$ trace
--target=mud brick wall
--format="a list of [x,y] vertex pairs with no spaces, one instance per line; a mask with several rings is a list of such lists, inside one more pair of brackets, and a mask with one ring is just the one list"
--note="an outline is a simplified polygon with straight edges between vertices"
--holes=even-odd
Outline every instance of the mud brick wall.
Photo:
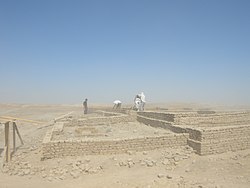
[[184,128],[176,125],[173,125],[167,121],[155,119],[137,115],[137,121],[146,125],[150,125],[150,126],[158,128],[156,127],[158,127],[171,130],[172,131],[175,133],[185,133],[188,131]]
[[197,132],[196,137],[190,135],[188,140],[188,144],[196,150],[198,154],[203,155],[214,154],[221,153],[229,151],[235,151],[239,150],[248,149],[250,148],[250,125],[242,125],[240,126],[230,126],[211,128],[210,129],[196,130]]
[[108,140],[92,141],[76,140],[56,141],[52,141],[44,140],[42,147],[42,160],[47,159],[59,157],[70,156],[95,155],[116,154],[125,153],[129,151],[145,151],[157,149],[162,148],[174,147],[179,146],[183,146],[187,145],[187,140],[188,134],[171,134],[164,136],[146,137],[131,139]]
[[169,122],[174,122],[174,118],[175,116],[176,115],[167,113],[155,112],[151,112],[147,111],[149,112],[138,112],[136,113],[140,116],[143,116],[149,118],[161,120]]
[[205,127],[209,126],[211,127],[219,125],[241,125],[250,124],[250,112],[245,111],[247,112],[222,112],[211,114],[201,114],[196,112],[169,114],[171,113],[153,112],[140,112],[136,113],[141,117],[144,117],[154,119],[166,121],[173,124],[178,125],[188,125],[200,127]]
[[114,109],[112,109],[108,108],[110,109],[105,109],[105,112],[122,113],[123,114],[131,114],[129,113],[133,112],[131,113],[136,112],[134,111],[129,108]]
[[60,134],[63,130],[64,126],[64,122],[56,122],[53,127],[53,130],[52,130],[54,134]]
[[[145,151],[165,147],[170,147],[188,145],[192,147],[198,154],[203,155],[215,154],[224,152],[241,150],[250,148],[250,123],[248,123],[249,113],[226,113],[224,118],[222,113],[216,115],[216,114],[209,115],[205,114],[175,114],[174,124],[171,120],[172,116],[164,119],[165,113],[139,112],[137,114],[137,121],[155,127],[159,127],[167,129],[179,134],[154,137],[150,137],[119,140],[95,141],[77,140],[51,141],[53,130],[48,131],[43,141],[42,152],[42,158],[45,159],[57,157],[68,156],[90,155],[97,154],[113,154],[124,153],[128,151]],[[70,122],[72,126],[85,125],[90,122],[96,125],[104,123],[134,121],[136,120],[136,115],[120,115],[118,116],[112,116],[96,118],[89,118],[84,121],[80,121]],[[192,127],[192,122],[195,122],[197,117],[202,117],[198,122],[200,123],[204,122],[208,123],[210,122],[212,126],[203,127],[197,126]],[[213,126],[217,121],[225,123],[227,125],[220,125]],[[58,128],[55,128],[55,132],[61,130],[62,126],[58,123]],[[188,120],[189,125],[184,125],[184,119]],[[182,125],[176,125],[175,122],[180,122],[183,121]],[[241,123],[246,121],[246,125],[237,125]],[[232,122],[237,124],[231,126]],[[161,115],[161,119],[155,119],[160,117]]]
[[[168,129],[176,133],[189,133],[188,145],[192,147],[197,153],[201,155],[205,155],[221,153],[229,151],[234,151],[246,149],[250,148],[250,123],[248,123],[249,116],[249,112],[231,113],[209,114],[199,114],[195,113],[181,114],[175,114],[174,119],[174,124],[167,121],[157,119],[153,118],[159,116],[154,116],[154,113],[149,113],[141,112],[142,116],[140,115],[137,116],[137,121],[155,127],[159,127],[163,128]],[[206,127],[200,126],[202,123],[206,123],[208,125]],[[249,125],[237,125],[245,122]],[[180,125],[176,125],[176,121],[180,123]],[[162,116],[166,115],[165,113],[161,113]],[[232,123],[236,123],[236,125],[232,125]],[[187,121],[187,124],[183,123]]]
[[104,116],[119,116],[124,114],[113,112],[114,111],[107,112],[109,111],[98,111],[96,112]]
[[92,117],[85,119],[80,119],[78,120],[74,119],[71,121],[65,123],[65,126],[82,126],[89,125],[110,124],[114,124],[124,122],[131,122],[136,121],[136,115],[126,115],[122,114],[118,116],[110,116],[96,117]]
[[250,112],[228,112],[226,113],[204,114],[192,113],[185,113],[175,114],[174,121],[175,124],[182,125],[197,125],[201,127],[203,125],[213,127],[211,126],[222,125],[237,125],[250,124]]

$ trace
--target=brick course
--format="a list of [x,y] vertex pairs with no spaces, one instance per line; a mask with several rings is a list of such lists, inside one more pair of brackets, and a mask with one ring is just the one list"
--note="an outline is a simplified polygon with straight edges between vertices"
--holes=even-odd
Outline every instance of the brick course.
[[42,159],[46,159],[58,157],[69,156],[93,155],[115,154],[124,153],[131,151],[145,151],[157,149],[162,148],[174,147],[179,146],[183,146],[187,145],[187,140],[188,134],[172,134],[164,136],[143,137],[132,139],[121,139],[100,141],[92,140],[94,141],[75,140],[55,141],[51,141],[43,142],[42,151]]
[[[160,148],[172,147],[189,145],[200,155],[205,155],[221,153],[229,151],[236,151],[250,148],[250,113],[246,112],[236,113],[204,114],[191,113],[187,114],[174,114],[155,112],[139,112],[136,114],[131,115],[119,114],[111,112],[105,112],[102,117],[92,117],[87,119],[61,123],[60,121],[56,123],[52,130],[48,131],[43,141],[42,152],[42,158],[45,159],[67,156],[92,155],[114,154],[125,153],[129,151],[143,151],[152,150]],[[80,140],[74,139],[66,140],[52,141],[53,135],[59,133],[63,130],[63,126],[69,126],[94,125],[110,123],[116,123],[132,121],[136,121],[137,118],[137,121],[149,126],[158,127],[171,130],[174,133],[162,136],[156,135],[148,137],[140,137],[128,139],[98,140]],[[246,125],[242,125],[242,123],[246,123]],[[202,126],[205,124],[209,126]]]
[[[151,126],[155,127],[159,127],[163,128],[168,129],[176,133],[189,133],[188,145],[192,147],[198,154],[203,155],[222,153],[224,152],[241,150],[250,148],[250,113],[246,112],[210,114],[184,113],[186,114],[174,114],[174,120],[172,123],[169,121],[164,121],[162,117],[166,114],[166,118],[171,117],[169,113],[165,113],[154,115],[157,113],[147,112],[148,113],[141,112],[137,117],[138,121]],[[161,117],[161,120],[155,119],[151,117]],[[246,125],[241,125],[242,123],[246,123]],[[181,123],[178,125],[175,123]],[[202,125],[206,124],[206,126]]]

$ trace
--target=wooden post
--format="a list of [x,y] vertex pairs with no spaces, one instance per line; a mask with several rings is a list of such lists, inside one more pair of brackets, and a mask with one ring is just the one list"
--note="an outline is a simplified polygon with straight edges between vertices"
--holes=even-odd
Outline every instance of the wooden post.
[[3,166],[6,161],[7,163],[7,146],[4,146],[4,148],[3,155],[4,153],[3,160],[3,164],[2,162]]
[[16,139],[15,134],[16,136],[16,130],[15,126],[16,126],[15,122],[12,123],[13,127],[13,153],[17,152],[16,151]]
[[17,133],[22,145],[24,145],[23,141],[17,127],[16,122],[13,122],[13,124]]
[[[24,143],[22,139],[16,124],[16,122],[12,122],[9,121],[4,124],[5,133],[5,137],[4,154],[3,161],[5,162],[9,162],[11,159],[12,153],[13,155],[16,151],[16,132],[20,140],[22,145],[24,145]],[[10,143],[10,124],[12,123],[13,133],[13,152],[11,152]]]
[[10,154],[9,139],[9,124],[10,122],[9,121],[5,123],[5,160],[6,162],[10,161]]

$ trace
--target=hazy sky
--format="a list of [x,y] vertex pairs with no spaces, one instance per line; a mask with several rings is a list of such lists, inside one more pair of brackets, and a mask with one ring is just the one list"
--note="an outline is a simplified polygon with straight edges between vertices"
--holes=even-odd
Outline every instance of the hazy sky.
[[104,0],[21,0],[0,0],[0,103],[80,103],[87,97],[90,103],[112,103],[116,98],[126,103],[132,103],[134,96],[139,92],[144,91],[147,102],[199,102],[229,104],[250,104],[250,0]]

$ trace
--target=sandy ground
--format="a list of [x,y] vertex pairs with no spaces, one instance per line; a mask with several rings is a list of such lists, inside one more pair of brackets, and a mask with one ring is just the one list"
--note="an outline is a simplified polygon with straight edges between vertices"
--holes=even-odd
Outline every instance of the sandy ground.
[[[0,105],[0,116],[11,116],[39,121],[43,123],[30,123],[22,121],[18,121],[18,127],[25,144],[19,147],[12,161],[0,170],[0,188],[35,187],[40,188],[45,187],[49,188],[56,187],[68,188],[85,187],[141,187],[145,188],[162,187],[184,188],[195,187],[200,188],[204,187],[213,188],[236,188],[246,188],[250,187],[250,150],[246,150],[235,152],[229,152],[217,155],[203,156],[196,155],[191,148],[187,147],[164,149],[146,152],[130,153],[119,155],[86,156],[80,157],[70,157],[53,159],[41,161],[41,153],[40,149],[43,138],[47,130],[51,129],[50,121],[57,117],[72,111],[82,112],[81,106],[53,105]],[[0,125],[0,151],[2,152],[4,142],[3,125]]]

